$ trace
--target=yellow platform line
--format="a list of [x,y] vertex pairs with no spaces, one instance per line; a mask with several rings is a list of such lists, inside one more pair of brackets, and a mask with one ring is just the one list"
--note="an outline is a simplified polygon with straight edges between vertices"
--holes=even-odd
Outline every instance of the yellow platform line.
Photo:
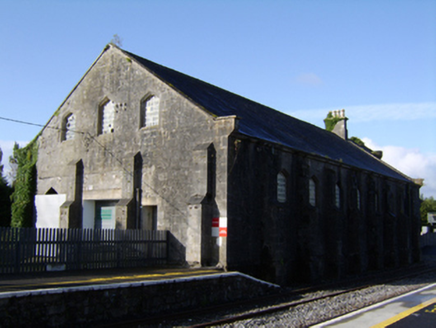
[[381,328],[386,327],[420,310],[434,303],[436,303],[436,298],[427,301],[407,310],[397,315],[378,324],[371,327],[372,328]]
[[103,282],[107,282],[123,280],[132,280],[156,278],[158,277],[167,278],[181,276],[193,276],[205,274],[209,274],[221,272],[218,270],[198,270],[196,271],[187,271],[181,272],[179,271],[175,272],[159,273],[151,274],[135,275],[123,276],[107,277],[103,277],[88,279],[66,281],[46,282],[32,284],[14,285],[9,286],[4,284],[2,287],[10,288],[25,287],[45,286],[60,285],[71,285],[85,283],[89,284]]

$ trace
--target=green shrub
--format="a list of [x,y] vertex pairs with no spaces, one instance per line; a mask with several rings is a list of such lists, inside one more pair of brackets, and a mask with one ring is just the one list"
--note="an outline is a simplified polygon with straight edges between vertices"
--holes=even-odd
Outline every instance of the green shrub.
[[16,175],[14,185],[13,183],[14,190],[11,197],[12,203],[11,210],[12,214],[11,221],[11,227],[33,227],[34,207],[34,198],[36,191],[36,165],[38,149],[37,140],[36,138],[26,146],[22,148],[15,144],[13,152],[13,158],[17,165]]

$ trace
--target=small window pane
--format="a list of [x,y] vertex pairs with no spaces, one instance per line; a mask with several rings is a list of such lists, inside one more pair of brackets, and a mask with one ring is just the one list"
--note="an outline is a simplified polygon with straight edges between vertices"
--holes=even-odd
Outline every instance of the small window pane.
[[279,173],[277,176],[277,200],[282,203],[286,202],[286,178],[284,174],[283,173]]
[[159,98],[155,96],[153,96],[146,101],[143,106],[143,127],[146,127],[158,125],[159,121]]
[[110,101],[109,101],[104,104],[104,105],[102,109],[102,117],[101,128],[102,126],[101,132],[102,134],[113,133],[114,131],[114,127],[115,109],[114,102]]
[[64,140],[70,140],[74,139],[75,135],[75,129],[76,125],[75,116],[74,114],[70,114],[70,115],[66,117],[65,122],[65,135]]
[[309,202],[312,206],[316,206],[316,184],[314,180],[312,179],[310,179],[309,182]]
[[340,208],[341,203],[340,202],[341,195],[339,194],[341,193],[340,188],[337,184],[335,187],[335,206],[338,208]]

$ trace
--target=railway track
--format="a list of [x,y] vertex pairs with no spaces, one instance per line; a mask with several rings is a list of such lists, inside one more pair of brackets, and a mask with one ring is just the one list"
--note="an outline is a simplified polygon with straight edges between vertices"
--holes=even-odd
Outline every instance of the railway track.
[[315,324],[355,310],[394,296],[416,289],[427,283],[426,274],[429,281],[434,281],[436,274],[435,267],[424,264],[406,269],[392,270],[368,276],[338,282],[287,290],[279,294],[261,298],[253,299],[189,311],[115,323],[100,327],[191,327],[195,328],[221,326],[229,327],[236,326],[247,327],[254,326],[282,326],[303,327],[309,324]]

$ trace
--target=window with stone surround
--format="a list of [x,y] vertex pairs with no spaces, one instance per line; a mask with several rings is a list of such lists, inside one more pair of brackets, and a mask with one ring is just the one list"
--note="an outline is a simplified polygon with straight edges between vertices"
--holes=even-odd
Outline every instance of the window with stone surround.
[[336,208],[340,208],[341,206],[341,190],[339,185],[337,183],[335,186],[335,204]]
[[142,101],[141,104],[141,123],[140,127],[148,127],[155,126],[159,124],[159,105],[160,101],[158,97],[156,96],[151,96]]
[[109,100],[105,100],[99,107],[99,121],[98,134],[109,134],[114,132],[115,110],[115,105],[113,101]]
[[286,176],[281,172],[279,172],[277,176],[277,201],[281,203],[287,202],[286,201]]
[[357,210],[360,210],[361,208],[361,196],[360,191],[357,187],[356,189],[356,206]]
[[317,185],[315,180],[313,179],[315,178],[311,178],[309,181],[309,201],[310,205],[315,206],[316,206],[317,199],[316,198],[316,193]]
[[377,213],[379,210],[379,197],[377,193],[374,193],[374,209]]
[[68,140],[72,140],[75,138],[76,120],[75,116],[74,114],[70,114],[66,116],[63,122],[63,130],[62,128],[63,135],[62,140],[64,141]]

